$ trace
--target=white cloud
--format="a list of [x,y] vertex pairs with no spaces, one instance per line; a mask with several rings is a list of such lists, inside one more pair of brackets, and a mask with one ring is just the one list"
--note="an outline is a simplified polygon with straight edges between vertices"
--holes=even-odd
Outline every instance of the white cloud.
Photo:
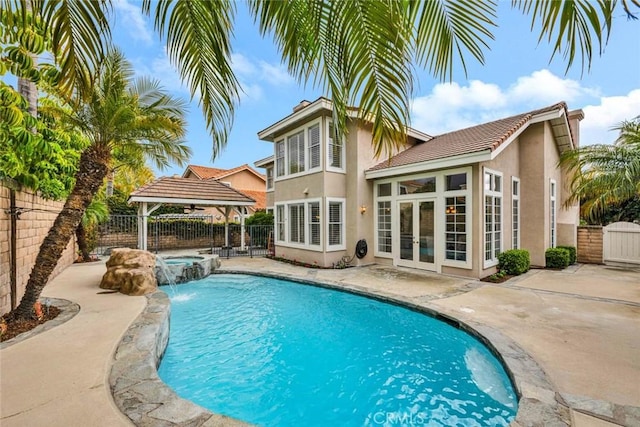
[[189,94],[189,89],[182,81],[176,69],[171,64],[165,52],[150,61],[148,59],[138,58],[132,61],[136,72],[136,76],[147,76],[159,80],[164,88],[170,91],[179,93],[183,95]]
[[255,75],[257,68],[248,58],[241,54],[234,53],[231,54],[232,68],[234,72],[237,76],[246,77]]
[[294,79],[290,76],[287,70],[282,65],[278,65],[270,64],[260,60],[259,65],[262,74],[262,78],[269,83],[276,86],[283,85],[287,85],[293,83]]
[[566,101],[570,109],[584,108],[585,118],[581,124],[581,144],[586,145],[601,142],[613,142],[618,134],[608,130],[624,119],[630,119],[640,114],[640,89],[633,90],[626,95],[605,97],[601,95],[599,89],[582,86],[579,81],[559,77],[544,69],[518,78],[511,84],[503,88],[491,83],[474,80],[464,87],[457,83],[437,84],[428,95],[414,98],[412,102],[412,126],[429,134],[436,135],[539,108],[561,101]]
[[601,97],[598,104],[592,105],[587,105],[582,108],[586,116],[581,123],[581,145],[587,145],[597,143],[613,143],[618,136],[618,132],[610,129],[622,121],[632,119],[640,115],[640,89],[634,89],[626,95],[621,96]]
[[128,0],[114,0],[113,5],[116,11],[118,18],[122,19],[123,23],[122,28],[129,28],[129,33],[134,39],[139,40],[149,45],[153,42],[153,33],[148,28],[146,19],[142,14],[140,6],[129,3]]

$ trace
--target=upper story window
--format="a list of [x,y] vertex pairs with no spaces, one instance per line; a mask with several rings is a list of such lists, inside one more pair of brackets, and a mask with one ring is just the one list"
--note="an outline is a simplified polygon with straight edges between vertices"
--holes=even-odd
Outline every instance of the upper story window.
[[344,158],[343,141],[341,137],[336,134],[336,130],[332,123],[328,123],[328,168],[337,169],[344,169]]
[[280,177],[285,175],[285,140],[276,141],[275,150],[276,177]]
[[288,174],[296,174],[305,170],[305,150],[304,131],[302,131],[287,137],[288,153]]
[[309,169],[319,168],[321,165],[321,150],[320,125],[318,124],[308,128],[308,140],[309,162]]
[[269,190],[273,189],[273,168],[271,167],[267,168],[266,169],[266,189]]

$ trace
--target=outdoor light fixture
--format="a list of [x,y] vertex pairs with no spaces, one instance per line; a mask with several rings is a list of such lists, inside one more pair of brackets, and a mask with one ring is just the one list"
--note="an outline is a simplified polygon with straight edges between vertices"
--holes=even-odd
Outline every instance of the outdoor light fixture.
[[367,209],[366,205],[362,205],[360,208],[360,212],[361,214],[365,214]]

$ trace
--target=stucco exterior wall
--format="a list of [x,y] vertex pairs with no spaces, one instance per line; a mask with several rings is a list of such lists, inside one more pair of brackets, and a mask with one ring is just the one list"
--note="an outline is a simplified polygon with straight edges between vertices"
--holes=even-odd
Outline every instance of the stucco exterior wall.
[[[16,286],[17,290],[16,301],[18,304],[24,294],[26,285],[40,247],[58,213],[63,208],[64,202],[46,200],[33,193],[25,191],[16,191],[16,206],[23,209],[22,213],[16,223],[17,227],[16,240]],[[10,189],[0,181],[0,315],[9,312],[11,308],[10,253],[11,232],[10,225],[10,216],[7,212],[10,208]],[[51,279],[75,261],[76,255],[75,239],[71,239],[52,274]]]
[[243,170],[226,177],[221,178],[220,181],[225,182],[229,182],[232,187],[241,190],[243,189],[259,191],[264,191],[265,187],[265,180],[257,176],[253,173],[247,170]]

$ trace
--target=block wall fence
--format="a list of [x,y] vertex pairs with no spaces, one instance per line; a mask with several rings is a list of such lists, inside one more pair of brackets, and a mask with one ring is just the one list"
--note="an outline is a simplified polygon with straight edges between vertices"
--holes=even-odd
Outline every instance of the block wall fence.
[[[64,201],[56,201],[46,200],[31,192],[22,190],[15,190],[15,204],[22,212],[16,222],[16,295],[15,300],[18,305],[23,295],[28,279],[40,246],[47,234],[57,215],[64,205]],[[10,209],[11,205],[10,196],[12,183],[0,180],[0,315],[9,312],[11,308],[11,216]],[[50,280],[75,261],[76,257],[76,248],[75,239],[72,238],[52,274]]]

